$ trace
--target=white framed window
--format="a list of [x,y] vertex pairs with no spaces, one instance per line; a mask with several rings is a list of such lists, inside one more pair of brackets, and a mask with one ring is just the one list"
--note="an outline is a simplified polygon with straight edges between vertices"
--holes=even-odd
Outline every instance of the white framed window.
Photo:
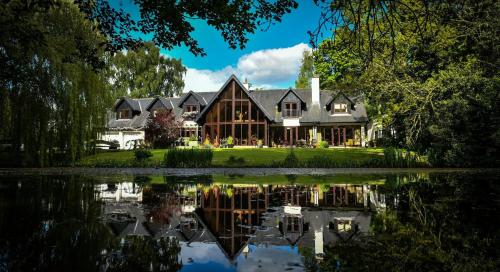
[[331,113],[345,113],[349,112],[347,110],[347,104],[345,103],[334,103],[333,112]]

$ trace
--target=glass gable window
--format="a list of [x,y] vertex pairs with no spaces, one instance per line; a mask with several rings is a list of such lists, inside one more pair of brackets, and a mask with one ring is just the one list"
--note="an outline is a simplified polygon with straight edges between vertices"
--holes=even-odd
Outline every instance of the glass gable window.
[[267,129],[268,131],[267,121],[263,113],[259,108],[241,88],[234,83],[229,85],[223,92],[218,100],[211,105],[205,117],[202,135],[204,141],[208,140],[212,144],[216,146],[225,144],[230,135],[234,145],[257,145],[260,139],[264,145],[267,145]]
[[335,103],[333,109],[333,113],[345,113],[349,112],[347,110],[347,104],[345,103]]

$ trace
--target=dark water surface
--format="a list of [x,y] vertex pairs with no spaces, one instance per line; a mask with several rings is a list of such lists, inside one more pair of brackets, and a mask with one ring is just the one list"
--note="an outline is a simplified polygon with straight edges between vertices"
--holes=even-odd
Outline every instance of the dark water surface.
[[416,173],[385,175],[287,176],[204,176],[192,177],[126,176],[104,177],[64,176],[0,177],[0,271],[275,271],[498,271],[500,263],[500,179],[497,173],[477,173]]

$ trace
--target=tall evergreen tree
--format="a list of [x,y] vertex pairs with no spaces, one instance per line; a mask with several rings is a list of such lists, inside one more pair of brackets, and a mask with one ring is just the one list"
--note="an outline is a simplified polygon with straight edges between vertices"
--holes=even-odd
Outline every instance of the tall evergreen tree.
[[313,75],[314,67],[314,63],[313,56],[311,52],[307,50],[306,49],[303,53],[302,61],[298,77],[296,81],[295,82],[295,88],[309,88],[311,85],[311,79]]

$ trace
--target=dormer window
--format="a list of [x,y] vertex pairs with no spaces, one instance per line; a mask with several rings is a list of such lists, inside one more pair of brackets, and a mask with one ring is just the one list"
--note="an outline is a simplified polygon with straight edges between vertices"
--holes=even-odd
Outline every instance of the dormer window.
[[284,109],[283,116],[286,117],[298,117],[299,115],[298,111],[298,107],[297,103],[289,102],[285,102],[284,105]]
[[345,103],[335,103],[333,109],[332,113],[346,113],[348,112],[347,108],[347,104]]
[[185,112],[193,112],[197,111],[197,109],[196,105],[186,105]]
[[124,109],[126,110],[119,110],[117,113],[117,119],[131,119],[132,117],[132,111],[128,109]]
[[353,224],[352,220],[344,219],[342,220],[337,220],[336,228],[337,232],[341,233],[342,232],[348,232],[352,230],[353,226]]

